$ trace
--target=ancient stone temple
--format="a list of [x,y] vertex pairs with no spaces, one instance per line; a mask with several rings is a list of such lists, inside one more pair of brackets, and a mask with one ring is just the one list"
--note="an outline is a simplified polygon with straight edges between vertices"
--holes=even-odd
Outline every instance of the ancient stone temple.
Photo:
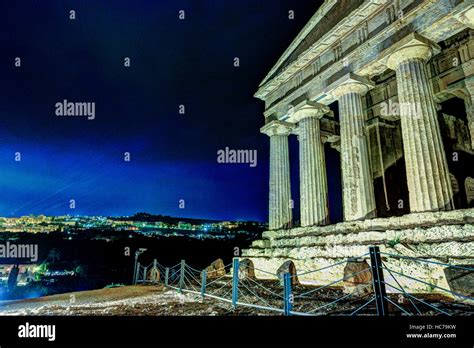
[[[265,102],[265,124],[261,130],[270,139],[269,230],[244,253],[243,258],[250,258],[257,268],[273,273],[284,263],[291,259],[299,273],[311,270],[366,253],[369,245],[377,245],[385,252],[458,264],[474,265],[474,117],[474,6],[471,0],[326,0],[281,57],[261,83],[255,96]],[[342,182],[343,222],[330,224],[328,195],[332,195],[328,182],[325,157],[328,151],[339,152]],[[389,260],[392,269],[402,270],[445,287],[450,286],[443,266],[421,266],[404,259]],[[294,216],[290,183],[290,162],[289,139],[292,135],[299,139],[300,217]],[[344,268],[344,264],[327,272],[299,276],[300,281],[323,282],[341,278]],[[409,288],[428,290],[417,284],[404,284]],[[257,277],[268,278],[272,275],[256,271]]]

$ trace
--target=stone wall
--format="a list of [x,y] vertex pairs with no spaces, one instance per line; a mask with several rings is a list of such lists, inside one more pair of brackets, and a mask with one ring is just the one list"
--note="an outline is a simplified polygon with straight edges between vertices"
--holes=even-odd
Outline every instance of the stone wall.
[[[436,212],[415,213],[397,217],[372,219],[363,221],[345,222],[327,226],[299,228],[264,232],[263,239],[255,241],[249,250],[243,250],[243,257],[251,259],[257,269],[273,273],[287,260],[293,261],[299,274],[331,265],[350,257],[358,257],[369,260],[368,249],[371,245],[378,245],[382,252],[456,265],[474,265],[474,209]],[[388,268],[407,275],[444,288],[450,288],[445,272],[446,267],[412,260],[383,256],[383,260]],[[303,283],[325,284],[342,278],[345,263],[322,271],[299,276],[299,280]],[[409,291],[420,292],[430,292],[437,291],[434,287],[422,284],[401,276],[396,276],[397,280]],[[259,279],[277,278],[257,270],[255,274]],[[396,284],[386,271],[385,277],[388,283]],[[397,292],[388,287],[387,292]]]

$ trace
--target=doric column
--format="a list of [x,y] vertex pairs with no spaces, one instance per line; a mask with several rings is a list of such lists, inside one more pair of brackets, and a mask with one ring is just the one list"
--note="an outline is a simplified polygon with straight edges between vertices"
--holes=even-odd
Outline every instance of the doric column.
[[387,61],[388,67],[396,71],[397,83],[402,134],[411,212],[435,211],[452,209],[452,191],[446,156],[442,141],[432,89],[426,65],[432,54],[432,50],[435,46],[417,35],[410,35],[408,39],[404,39],[402,44],[396,46]]
[[320,128],[320,118],[330,111],[327,106],[309,101],[305,101],[295,107],[292,117],[298,124],[297,132],[300,146],[299,153],[300,179],[301,226],[324,225],[329,223],[328,208],[328,194],[324,146],[321,139]]
[[349,74],[330,86],[327,91],[339,101],[339,114],[341,141],[341,160],[343,192],[344,221],[360,220],[376,216],[376,208],[374,192],[373,181],[368,148],[368,140],[366,126],[366,114],[363,104],[363,96],[373,85],[367,80],[352,74]]
[[289,123],[281,121],[273,121],[261,128],[261,132],[270,137],[270,173],[269,196],[269,229],[273,230],[283,228],[290,228],[292,224],[292,207],[290,181],[289,148],[288,147],[288,135],[291,133],[293,126]]
[[471,147],[474,151],[474,77],[470,77],[465,80],[465,82],[467,94],[464,99],[466,110],[467,117],[468,127],[470,134],[471,143]]

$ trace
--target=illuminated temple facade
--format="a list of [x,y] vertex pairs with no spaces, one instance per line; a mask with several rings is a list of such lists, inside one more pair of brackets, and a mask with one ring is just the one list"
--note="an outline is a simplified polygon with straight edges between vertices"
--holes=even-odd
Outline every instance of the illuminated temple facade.
[[[243,257],[250,258],[257,268],[275,273],[280,265],[289,260],[294,263],[298,272],[318,268],[347,257],[354,257],[366,253],[369,245],[379,245],[383,251],[429,259],[440,259],[456,264],[474,264],[474,110],[474,6],[471,0],[327,0],[317,11],[261,83],[255,96],[265,102],[265,124],[260,131],[268,136],[270,147],[269,230],[244,253]],[[339,152],[342,183],[343,222],[332,224],[329,218],[329,193],[325,156],[326,151]],[[299,145],[300,217],[293,216],[293,203],[291,193],[289,137],[297,136]],[[417,268],[405,260],[395,260],[391,266],[400,270],[409,266],[418,277],[449,286],[443,267]],[[324,274],[300,279],[315,282],[339,278],[343,271],[342,266]],[[256,275],[264,278],[269,276],[262,273]]]

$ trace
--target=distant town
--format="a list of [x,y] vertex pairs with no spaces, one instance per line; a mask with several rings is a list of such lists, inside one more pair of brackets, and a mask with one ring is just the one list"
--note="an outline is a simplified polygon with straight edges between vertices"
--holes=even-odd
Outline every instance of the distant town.
[[[159,256],[174,263],[185,257],[206,264],[221,256],[231,256],[235,247],[248,247],[252,241],[258,239],[268,224],[252,221],[220,221],[175,217],[142,213],[129,216],[114,217],[94,216],[74,216],[70,215],[58,216],[32,215],[17,217],[0,217],[0,299],[27,298],[82,289],[96,289],[116,282],[129,283],[133,268],[133,252],[139,248],[146,247],[149,251],[149,258]],[[19,256],[9,256],[10,248],[22,248],[31,246],[35,248],[35,255],[28,260],[14,258]],[[124,251],[128,249],[132,250],[129,255]]]
[[69,215],[59,216],[31,215],[19,217],[0,217],[0,232],[21,233],[50,233],[55,232],[76,233],[82,230],[104,230],[140,233],[144,235],[168,237],[175,236],[183,236],[200,239],[213,238],[232,238],[236,234],[250,234],[255,231],[260,231],[266,228],[268,224],[252,221],[218,221],[181,218],[143,213],[139,213],[132,216],[118,217],[88,216],[73,216]]

